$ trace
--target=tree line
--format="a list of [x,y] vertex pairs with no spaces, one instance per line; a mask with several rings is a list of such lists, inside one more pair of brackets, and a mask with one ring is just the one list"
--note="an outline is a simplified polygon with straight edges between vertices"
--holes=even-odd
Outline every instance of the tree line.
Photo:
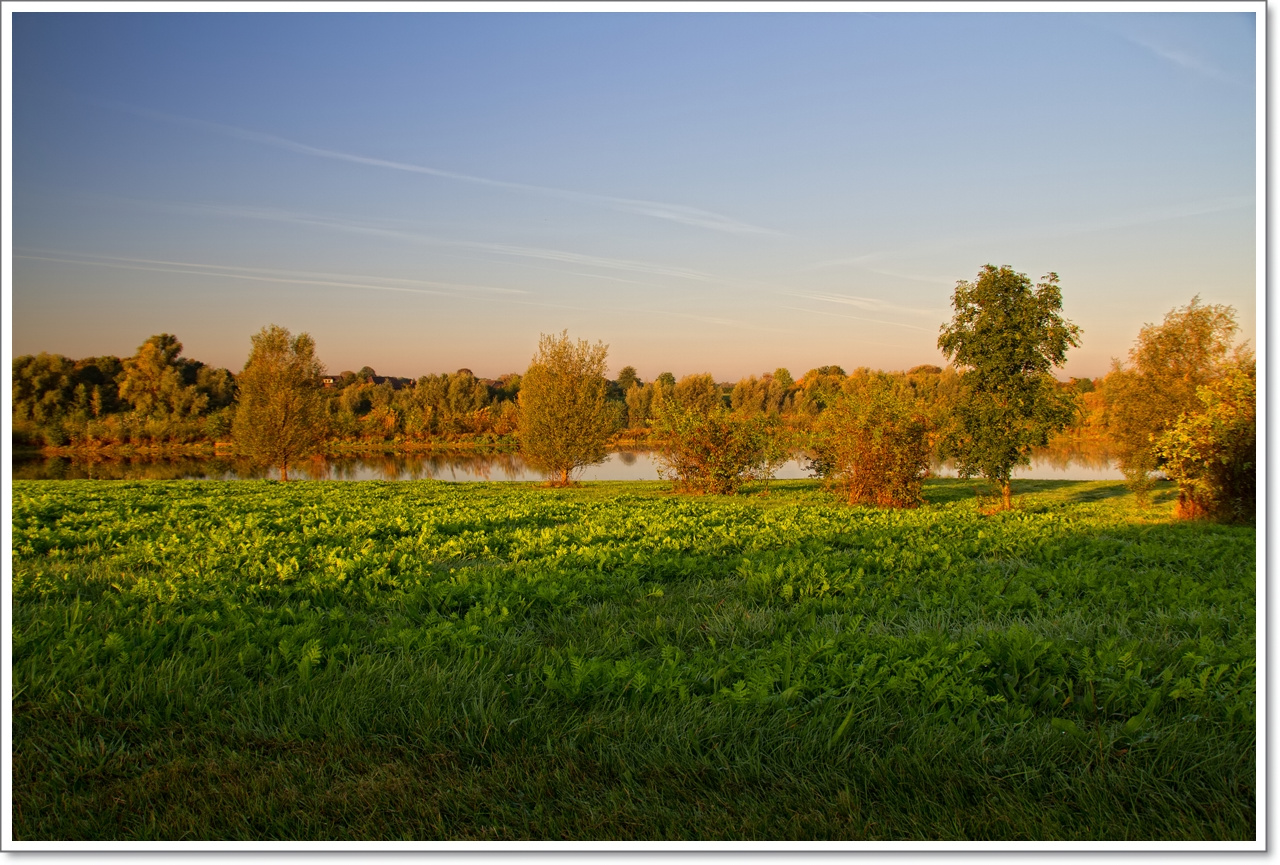
[[952,299],[954,313],[937,340],[949,366],[922,365],[900,372],[820,366],[795,379],[786,368],[725,384],[704,373],[677,378],[669,371],[645,383],[629,365],[608,380],[606,345],[544,334],[526,372],[480,379],[467,369],[413,379],[380,376],[370,368],[328,376],[310,338],[272,325],[253,337],[250,358],[238,375],[181,357],[182,345],[168,333],[150,337],[132,358],[69,359],[48,353],[14,360],[14,443],[59,447],[174,444],[234,440],[237,448],[286,473],[289,462],[334,441],[381,447],[447,441],[513,444],[554,483],[570,483],[576,470],[603,460],[611,443],[627,439],[656,446],[676,490],[731,494],[751,480],[765,480],[798,449],[807,453],[814,473],[850,504],[914,507],[932,459],[951,459],[963,477],[984,476],[998,489],[1001,507],[1011,507],[1012,472],[1055,435],[1090,436],[1109,446],[1140,500],[1145,500],[1159,471],[1178,483],[1180,515],[1242,520],[1252,518],[1255,483],[1256,364],[1247,345],[1235,345],[1235,310],[1194,300],[1141,330],[1126,362],[1116,360],[1105,378],[1061,381],[1053,373],[1082,338],[1080,329],[1061,316],[1062,297],[1056,273],[1036,283],[1009,268],[986,265],[973,281],[959,281]]

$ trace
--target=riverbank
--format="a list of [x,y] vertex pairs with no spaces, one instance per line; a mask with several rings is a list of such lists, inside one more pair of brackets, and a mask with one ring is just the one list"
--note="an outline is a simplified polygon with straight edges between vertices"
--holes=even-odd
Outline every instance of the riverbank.
[[[146,444],[128,443],[103,443],[37,447],[14,444],[13,455],[27,458],[39,456],[77,459],[150,457],[238,457],[234,441]],[[394,439],[386,440],[347,440],[326,442],[319,454],[336,456],[349,455],[450,452],[514,453],[519,451],[519,440],[513,435],[484,435],[471,437],[442,438],[423,440]],[[627,430],[611,438],[608,445],[611,450],[646,449],[660,445],[663,440],[632,430]]]

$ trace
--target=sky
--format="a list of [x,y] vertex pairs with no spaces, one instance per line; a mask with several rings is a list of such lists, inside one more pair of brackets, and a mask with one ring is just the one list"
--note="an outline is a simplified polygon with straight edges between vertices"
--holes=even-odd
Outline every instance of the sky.
[[892,369],[947,362],[936,345],[957,280],[974,279],[983,264],[1006,265],[1033,278],[1058,273],[1067,317],[1084,331],[1060,376],[1098,377],[1130,349],[1140,327],[1192,299],[1235,306],[1243,337],[1258,340],[1255,16],[1258,3],[1209,12],[788,12],[163,12],[14,12],[12,20],[12,354],[131,355],[150,334],[175,333],[188,357],[239,371],[256,332],[270,323],[313,335],[327,368],[414,377],[466,367],[483,377],[525,370],[543,332],[608,343],[611,374],[631,364],[643,379],[708,371],[724,382],[786,366],[795,376],[821,364]]

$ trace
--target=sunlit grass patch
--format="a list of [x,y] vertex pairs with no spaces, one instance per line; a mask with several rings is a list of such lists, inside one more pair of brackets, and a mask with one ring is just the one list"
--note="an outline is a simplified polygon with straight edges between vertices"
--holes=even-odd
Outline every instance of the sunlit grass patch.
[[1256,689],[1254,528],[1172,522],[1167,501],[1139,510],[1120,483],[1015,482],[1015,510],[984,517],[970,481],[931,480],[921,509],[897,512],[839,506],[812,481],[773,482],[765,495],[682,498],[661,483],[616,482],[555,491],[531,484],[170,482],[14,482],[14,827],[18,838],[1253,838]]

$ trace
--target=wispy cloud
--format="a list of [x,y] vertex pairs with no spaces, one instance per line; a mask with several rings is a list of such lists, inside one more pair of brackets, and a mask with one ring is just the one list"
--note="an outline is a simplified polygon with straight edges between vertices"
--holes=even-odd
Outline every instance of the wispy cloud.
[[803,312],[809,315],[821,317],[836,317],[898,327],[932,333],[937,333],[937,328],[928,328],[906,323],[830,312],[830,311],[790,306],[785,306],[780,308]]
[[1220,197],[1191,202],[1172,203],[1114,215],[1096,215],[1075,221],[1037,226],[1025,229],[965,237],[953,237],[891,249],[878,250],[856,255],[818,261],[800,268],[801,272],[840,267],[854,267],[868,272],[932,283],[952,284],[953,280],[913,275],[877,266],[879,262],[922,257],[950,251],[976,247],[987,249],[1014,241],[1039,240],[1113,230],[1253,207],[1256,201],[1253,193]]
[[1178,66],[1214,80],[1238,86],[1241,82],[1213,64],[1204,59],[1179,48],[1160,42],[1148,36],[1140,36],[1125,34],[1125,39]]
[[205,129],[219,134],[300,154],[385,169],[425,175],[592,205],[722,232],[741,234],[782,235],[778,231],[749,224],[721,214],[684,205],[596,194],[476,176],[432,167],[390,160],[319,147],[270,134],[219,123],[162,112],[119,103],[102,103],[140,116]]
[[322,287],[349,288],[446,296],[479,293],[518,295],[527,294],[522,290],[490,286],[335,273],[323,273],[126,257],[104,256],[58,252],[44,254],[16,253],[13,258],[119,269],[169,273],[273,283],[309,285]]
[[265,208],[179,203],[139,202],[134,204],[175,212],[258,220],[317,227],[326,229],[366,235],[392,238],[414,243],[466,250],[484,254],[518,258],[527,258],[599,268],[649,274],[702,282],[717,282],[717,278],[702,271],[633,260],[589,255],[562,250],[507,244],[442,238],[404,229],[344,218]]
[[964,246],[977,240],[943,240],[927,244],[920,244],[888,250],[879,250],[862,254],[818,261],[800,268],[801,272],[805,272],[838,267],[855,267],[873,273],[928,282],[935,282],[933,278],[908,276],[898,273],[870,267],[874,262],[909,255],[921,255]]
[[1061,225],[1044,232],[1050,236],[1054,236],[1093,232],[1154,223],[1245,208],[1252,208],[1255,204],[1255,196],[1251,194],[1220,197],[1193,202],[1186,202],[1163,205],[1112,217],[1102,216]]
[[894,304],[880,299],[861,296],[817,293],[792,293],[792,296],[825,302],[846,305],[873,312],[884,313],[897,313],[927,316],[937,316],[941,310],[934,308],[911,307]]

